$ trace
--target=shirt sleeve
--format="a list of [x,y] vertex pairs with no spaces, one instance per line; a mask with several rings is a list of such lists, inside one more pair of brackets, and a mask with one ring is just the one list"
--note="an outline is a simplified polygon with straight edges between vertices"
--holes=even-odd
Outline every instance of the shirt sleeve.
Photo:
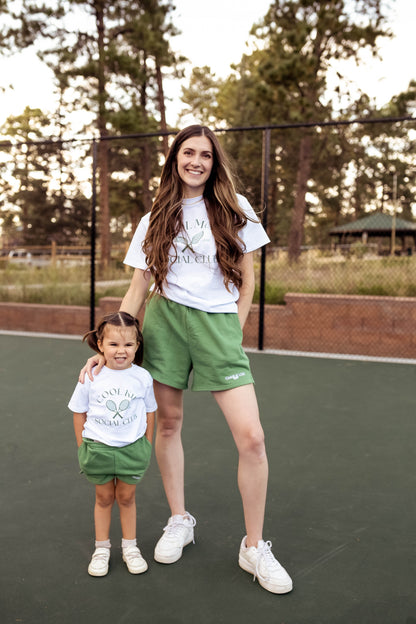
[[241,195],[237,195],[240,206],[248,218],[246,226],[240,231],[240,237],[243,241],[245,245],[244,253],[248,253],[258,249],[270,242],[270,240],[259,219],[247,199]]
[[150,213],[147,213],[140,221],[133,236],[132,240],[124,260],[125,264],[134,268],[145,270],[148,268],[146,261],[145,253],[143,252],[142,245],[146,235],[149,223]]
[[76,387],[70,400],[68,404],[68,408],[73,412],[78,413],[84,413],[88,411],[89,403],[89,393],[90,381],[88,377],[83,384],[78,382]]

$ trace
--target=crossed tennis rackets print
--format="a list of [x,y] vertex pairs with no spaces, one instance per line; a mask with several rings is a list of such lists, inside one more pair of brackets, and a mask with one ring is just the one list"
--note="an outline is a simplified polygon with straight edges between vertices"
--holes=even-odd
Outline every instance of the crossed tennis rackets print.
[[178,235],[175,240],[177,242],[185,245],[186,246],[182,249],[182,253],[188,249],[193,253],[195,253],[195,251],[192,246],[193,245],[200,241],[204,234],[203,230],[194,235],[190,241],[186,238]]
[[127,410],[130,404],[130,400],[124,399],[120,402],[119,406],[112,400],[107,400],[106,403],[106,407],[112,412],[114,412],[113,419],[117,417],[123,418],[123,416],[120,412]]

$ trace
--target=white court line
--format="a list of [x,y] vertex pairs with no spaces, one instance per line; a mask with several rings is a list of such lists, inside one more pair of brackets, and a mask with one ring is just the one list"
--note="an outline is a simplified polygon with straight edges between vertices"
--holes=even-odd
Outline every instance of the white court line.
[[[345,354],[318,352],[312,352],[296,351],[268,349],[260,350],[253,348],[244,348],[245,352],[286,356],[303,357],[326,359],[331,359],[388,363],[407,364],[416,365],[416,359],[404,358],[398,358],[371,356],[349,354]],[[8,335],[47,338],[77,340],[82,341],[82,336],[75,335],[32,332],[5,330],[0,330],[0,335]]]
[[250,348],[245,348],[245,351],[249,352],[269,354],[286,356],[305,357],[327,359],[352,360],[373,362],[407,364],[416,364],[416,359],[383,357],[348,354],[317,352],[290,351],[288,350],[276,350],[270,349],[259,351],[258,349]]
[[0,330],[0,335],[6,335],[28,337],[51,338],[63,339],[76,340],[81,341],[83,337],[79,335],[57,334],[52,333],[32,332],[23,331],[7,330]]

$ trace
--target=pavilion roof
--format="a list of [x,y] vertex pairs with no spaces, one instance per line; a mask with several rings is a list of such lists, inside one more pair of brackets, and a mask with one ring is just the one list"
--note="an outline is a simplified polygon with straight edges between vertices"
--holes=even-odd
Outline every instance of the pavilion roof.
[[[393,216],[385,213],[377,212],[362,218],[340,226],[335,227],[330,230],[330,234],[342,234],[367,232],[371,233],[382,232],[391,232],[393,225]],[[416,222],[407,221],[401,218],[396,217],[395,229],[396,231],[406,232],[406,231],[414,233],[416,232]]]

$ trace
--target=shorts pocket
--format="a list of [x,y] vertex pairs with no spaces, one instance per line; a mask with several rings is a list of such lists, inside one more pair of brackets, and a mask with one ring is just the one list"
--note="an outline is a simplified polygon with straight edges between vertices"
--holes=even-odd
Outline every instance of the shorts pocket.
[[105,445],[101,443],[84,440],[78,451],[78,456],[81,472],[88,474],[107,474],[108,471],[111,471],[112,459],[111,452],[105,452]]

